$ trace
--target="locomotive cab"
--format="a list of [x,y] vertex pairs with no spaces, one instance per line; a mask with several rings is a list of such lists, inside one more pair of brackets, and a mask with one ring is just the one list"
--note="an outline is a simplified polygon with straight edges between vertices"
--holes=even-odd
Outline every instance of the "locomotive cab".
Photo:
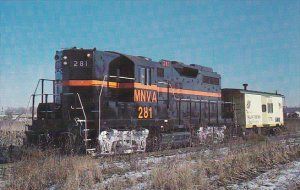
[[133,92],[134,94],[133,88],[135,79],[134,64],[131,60],[124,56],[120,56],[109,63],[109,74],[108,78],[109,82],[109,86],[112,100],[115,100],[121,102],[132,102],[133,100]]

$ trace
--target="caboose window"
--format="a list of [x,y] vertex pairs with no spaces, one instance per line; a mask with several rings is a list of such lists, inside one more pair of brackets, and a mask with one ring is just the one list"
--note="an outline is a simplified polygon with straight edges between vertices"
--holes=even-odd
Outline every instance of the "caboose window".
[[266,104],[268,105],[268,113],[273,113],[273,104],[271,103]]
[[266,112],[266,105],[264,103],[262,106],[262,112]]

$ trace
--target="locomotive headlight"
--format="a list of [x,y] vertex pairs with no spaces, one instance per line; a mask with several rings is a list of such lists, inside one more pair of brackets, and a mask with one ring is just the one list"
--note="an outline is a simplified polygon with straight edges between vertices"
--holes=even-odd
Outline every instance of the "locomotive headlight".
[[63,56],[63,59],[66,60],[67,58],[67,56]]
[[65,62],[64,60],[63,65],[67,65],[68,64],[66,60]]
[[91,58],[91,54],[89,52],[87,55],[88,58]]

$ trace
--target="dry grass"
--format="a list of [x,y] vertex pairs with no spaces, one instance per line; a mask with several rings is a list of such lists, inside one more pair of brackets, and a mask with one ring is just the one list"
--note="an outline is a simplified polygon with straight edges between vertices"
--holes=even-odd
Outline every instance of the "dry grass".
[[293,183],[289,185],[289,190],[299,190],[300,188],[300,182],[298,181],[294,182]]
[[0,121],[0,130],[18,131],[25,131],[26,129],[25,122],[21,121],[11,120],[3,120],[5,121]]
[[170,164],[163,168],[155,168],[152,172],[151,178],[152,184],[154,189],[164,189],[168,190],[187,189],[192,189],[192,183],[193,185],[192,176],[192,172],[191,174],[192,169],[191,165],[186,164],[182,165],[178,163],[170,163]]
[[[204,155],[204,152],[199,152],[181,157],[167,159],[163,162],[154,162],[154,160],[144,164],[140,164],[139,160],[143,161],[147,155],[132,155],[127,156],[122,160],[118,157],[103,158],[101,161],[85,156],[62,156],[54,151],[49,151],[29,150],[23,153],[21,161],[14,164],[10,170],[10,175],[6,189],[12,190],[35,189],[47,189],[54,186],[58,189],[120,189],[131,188],[140,183],[145,183],[149,189],[164,189],[168,190],[187,189],[215,189],[219,187],[225,187],[233,183],[249,180],[258,175],[281,164],[300,158],[300,146],[288,146],[284,144],[277,144],[263,136],[253,136],[246,140],[238,139],[230,143],[226,144],[227,150],[232,150],[225,153],[219,149],[219,145],[211,148],[208,155]],[[126,175],[131,172],[140,172],[140,176]],[[101,167],[106,164],[109,167]],[[119,167],[121,162],[123,167]],[[148,172],[146,175],[142,173]]]
[[264,141],[268,141],[268,137],[265,135],[253,133],[250,134],[244,137],[244,140],[248,141],[252,141],[254,143],[262,142]]
[[[139,181],[138,180],[140,179],[133,179],[127,178],[125,179],[114,179],[109,182],[109,183],[102,184],[98,184],[98,186],[94,189],[113,190],[117,190],[132,189],[133,186],[137,185]],[[141,180],[143,180],[142,178]]]
[[300,157],[300,146],[288,146],[288,147],[277,144],[269,144],[259,147],[251,148],[242,152],[235,154],[228,155],[228,156],[221,160],[216,160],[208,162],[205,169],[209,177],[213,176],[217,176],[215,182],[219,186],[225,186],[231,183],[247,180],[267,170],[271,169],[280,164],[284,164],[290,161]]
[[289,133],[293,134],[298,131],[300,131],[300,119],[286,119],[285,121],[285,125],[287,128],[289,132]]
[[219,159],[207,160],[199,159],[189,163],[174,162],[164,167],[160,166],[156,168],[152,171],[150,179],[151,179],[150,185],[155,189],[213,189],[217,187],[224,186],[234,183],[248,180],[260,174],[281,164],[284,164],[300,157],[300,146],[285,146],[278,144],[266,144],[261,146],[251,148],[241,151],[233,153]]
[[210,158],[201,156],[198,157],[188,156],[184,159],[178,158],[171,159],[152,167],[150,175],[135,178],[125,177],[120,180],[120,178],[112,178],[111,182],[103,180],[118,174],[121,176],[130,171],[138,171],[142,170],[141,165],[133,161],[127,163],[128,168],[119,168],[118,166],[100,169],[100,161],[86,156],[61,156],[54,151],[43,151],[35,150],[27,151],[23,156],[22,161],[15,163],[10,170],[10,175],[6,189],[12,190],[35,189],[46,189],[54,186],[58,189],[89,189],[93,188],[100,189],[119,189],[130,188],[142,182],[148,184],[148,188],[153,189],[177,190],[182,189],[214,189],[221,186],[225,186],[238,182],[248,180],[260,174],[281,164],[284,164],[300,157],[300,146],[289,146],[271,143],[263,143],[261,145],[232,152],[225,156],[216,154],[215,157]]
[[101,169],[99,167],[99,162],[89,157],[85,156],[75,156],[63,157],[56,154],[52,152],[43,152],[36,150],[27,153],[22,160],[22,161],[15,164],[13,166],[10,170],[10,175],[6,189],[22,190],[27,189],[35,190],[36,189],[46,189],[54,185],[60,187],[60,189],[76,189],[80,188],[87,189],[93,185],[101,181],[102,177]]

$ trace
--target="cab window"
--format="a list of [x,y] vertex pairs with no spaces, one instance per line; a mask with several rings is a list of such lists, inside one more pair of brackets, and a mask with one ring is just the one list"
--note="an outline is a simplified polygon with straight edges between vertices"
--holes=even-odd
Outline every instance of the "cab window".
[[151,68],[147,68],[141,67],[139,73],[140,74],[139,78],[140,80],[138,81],[142,84],[147,85],[151,85]]
[[139,76],[140,81],[138,81],[142,84],[145,84],[145,68],[140,68],[140,78]]
[[164,77],[164,69],[162,68],[157,68],[157,76],[160,77]]

